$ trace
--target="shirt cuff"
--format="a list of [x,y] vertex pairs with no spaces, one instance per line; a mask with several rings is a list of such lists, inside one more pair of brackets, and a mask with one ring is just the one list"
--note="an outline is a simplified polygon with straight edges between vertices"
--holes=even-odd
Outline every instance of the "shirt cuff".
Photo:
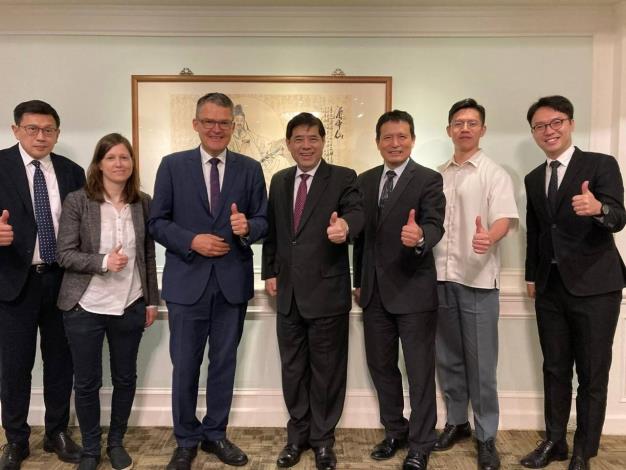
[[108,272],[108,268],[107,266],[108,262],[109,254],[106,254],[103,259],[101,268],[101,272],[104,273]]

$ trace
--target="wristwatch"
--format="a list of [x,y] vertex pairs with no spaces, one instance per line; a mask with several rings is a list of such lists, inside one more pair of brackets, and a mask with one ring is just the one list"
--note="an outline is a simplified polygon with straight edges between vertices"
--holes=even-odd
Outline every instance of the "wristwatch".
[[610,210],[610,206],[606,204],[603,203],[601,206],[601,212],[602,216],[606,216],[609,215]]

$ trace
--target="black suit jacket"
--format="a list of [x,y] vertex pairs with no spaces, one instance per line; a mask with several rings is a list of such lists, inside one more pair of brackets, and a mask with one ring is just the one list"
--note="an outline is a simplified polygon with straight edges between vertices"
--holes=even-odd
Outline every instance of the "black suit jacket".
[[[541,164],[525,177],[525,185],[527,196],[527,232],[526,281],[535,282],[537,291],[542,292],[546,289],[552,258],[557,260],[560,275],[565,286],[571,294],[578,296],[595,295],[620,290],[625,286],[625,268],[614,242],[613,233],[621,230],[626,223],[626,215],[624,207],[624,190],[619,167],[615,159],[608,155],[581,151],[576,148],[558,190],[556,213],[552,214],[548,206],[545,186],[546,163]],[[582,182],[589,180],[589,189],[598,200],[609,207],[609,213],[601,220],[595,217],[577,216],[572,207],[572,197],[581,194]]]
[[[0,212],[5,209],[9,211],[9,224],[13,226],[14,240],[10,246],[0,247],[0,301],[12,301],[18,296],[24,286],[33,256],[37,231],[32,200],[25,167],[19,151],[19,146],[14,146],[0,151]],[[55,172],[62,202],[67,194],[84,186],[85,176],[83,169],[78,165],[65,157],[51,153],[51,158]]]
[[293,232],[293,200],[296,166],[275,173],[270,185],[268,219],[268,234],[263,246],[262,279],[277,277],[277,311],[288,315],[294,296],[301,315],[306,318],[317,318],[348,313],[351,308],[350,269],[347,243],[335,244],[328,240],[327,229],[332,212],[336,211],[348,224],[350,237],[357,235],[362,231],[364,220],[361,196],[355,185],[356,177],[354,170],[329,164],[322,160],[311,183],[298,230]]
[[[383,169],[382,165],[365,172],[358,177],[357,184],[363,194],[366,223],[364,230],[355,243],[354,258],[354,285],[361,288],[360,304],[363,308],[367,307],[372,297],[374,282],[376,277],[382,303],[387,311],[397,314],[431,311],[437,309],[436,272],[432,250],[444,234],[445,199],[441,174],[409,160],[408,164],[398,180],[380,215],[378,209],[379,187]],[[411,208],[416,210],[416,222],[424,232],[424,245],[421,250],[405,247],[400,238],[402,227],[406,225]]]

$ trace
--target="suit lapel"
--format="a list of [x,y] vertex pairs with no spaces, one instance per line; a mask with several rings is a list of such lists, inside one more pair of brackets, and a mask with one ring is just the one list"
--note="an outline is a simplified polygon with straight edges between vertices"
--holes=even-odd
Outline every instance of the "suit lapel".
[[34,219],[33,201],[30,193],[30,189],[25,167],[17,144],[11,149],[12,151],[8,158],[9,162],[8,169],[10,181],[14,182],[18,193],[29,215]]
[[399,199],[409,183],[412,179],[417,167],[415,163],[410,158],[407,165],[398,180],[385,204],[378,221],[379,226],[383,222]]
[[90,230],[90,235],[92,246],[93,251],[97,253],[100,248],[101,236],[101,224],[100,203],[94,200],[86,198],[87,202],[88,212],[88,226]]
[[[225,169],[222,184],[220,190],[219,204],[214,216],[217,220],[224,209],[225,201],[236,199],[229,197],[234,188],[237,183],[237,175],[242,176],[239,170],[240,166],[240,157],[237,155],[227,150],[225,162]],[[226,211],[230,211],[229,207]]]
[[145,224],[143,211],[143,207],[141,199],[139,201],[130,205],[131,213],[135,234],[136,254],[137,258],[140,262],[142,266],[144,254],[143,243],[145,235]]
[[188,163],[190,179],[193,183],[194,186],[200,189],[200,195],[203,206],[211,217],[211,213],[209,205],[208,190],[204,177],[202,157],[198,146],[198,148],[192,152],[188,159]]
[[65,170],[64,162],[60,159],[54,154],[50,155],[55,174],[57,181],[61,201],[64,201],[65,198],[70,191],[71,186],[70,177],[70,172]]
[[[321,162],[314,176],[309,190],[307,196],[299,226],[297,230],[296,234],[300,233],[302,229],[311,215],[315,207],[316,207],[328,184],[328,180],[330,176],[330,167],[323,159]],[[329,220],[330,218],[330,214],[328,214]]]
[[293,234],[293,203],[294,205],[293,197],[295,181],[296,165],[285,172],[282,186],[285,192],[285,194],[280,199],[279,203],[284,204],[283,217],[288,223],[289,231]]

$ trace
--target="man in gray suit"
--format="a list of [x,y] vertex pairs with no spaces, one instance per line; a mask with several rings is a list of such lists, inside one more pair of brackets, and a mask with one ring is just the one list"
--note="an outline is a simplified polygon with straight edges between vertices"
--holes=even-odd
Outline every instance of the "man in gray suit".
[[297,165],[274,174],[270,188],[268,218],[268,234],[263,247],[263,276],[269,294],[277,297],[277,333],[281,359],[283,392],[290,417],[287,427],[287,444],[278,457],[278,467],[291,467],[297,463],[303,450],[313,446],[318,470],[335,469],[336,459],[333,449],[335,427],[341,415],[345,396],[348,349],[348,316],[351,306],[348,235],[358,235],[364,225],[361,197],[355,185],[357,175],[353,170],[326,163],[322,158],[326,132],[321,120],[309,113],[301,113],[288,122],[286,134],[287,145]]

